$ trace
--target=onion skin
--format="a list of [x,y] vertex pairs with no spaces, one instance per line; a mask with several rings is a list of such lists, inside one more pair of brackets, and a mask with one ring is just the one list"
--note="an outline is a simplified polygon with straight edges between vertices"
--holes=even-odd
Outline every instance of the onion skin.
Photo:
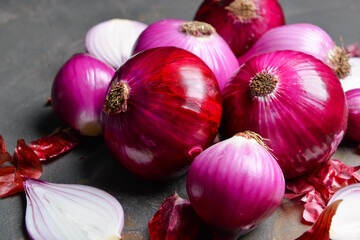
[[102,121],[105,141],[111,151],[124,167],[140,177],[153,180],[158,180],[183,174],[195,156],[212,143],[217,133],[220,123],[222,111],[221,95],[214,74],[200,58],[185,50],[172,47],[162,47],[141,52],[130,59],[116,72],[108,90],[108,97],[112,87],[120,80],[128,85],[130,90],[126,108],[117,113],[112,114],[102,113]]
[[358,87],[357,89],[353,89],[346,92],[345,93],[348,105],[349,112],[348,119],[348,125],[346,133],[346,137],[358,143],[360,143],[360,90]]
[[236,135],[234,137],[220,142],[210,147],[199,154],[191,165],[187,176],[186,189],[191,203],[196,212],[205,223],[212,229],[215,239],[236,239],[235,237],[244,234],[267,219],[280,205],[284,195],[285,187],[284,177],[278,164],[271,154],[253,138],[246,138],[242,136]]
[[[345,96],[338,78],[328,66],[311,56],[303,53],[291,51],[279,51],[254,57],[244,64],[229,81],[223,92],[223,118],[220,132],[223,137],[228,138],[238,132],[248,130],[256,132],[265,138],[270,140],[268,144],[276,157],[284,173],[285,178],[293,178],[312,171],[328,160],[335,151],[345,132],[347,123],[348,111]],[[252,96],[250,86],[253,78],[260,72],[270,73],[278,80],[273,92],[265,96]]]
[[332,68],[339,78],[342,79],[349,75],[351,67],[349,61],[349,56],[345,49],[336,46],[334,42],[327,32],[315,25],[306,23],[298,23],[296,24],[292,24],[276,27],[268,31],[258,39],[248,52],[242,56],[238,58],[240,65],[252,58],[252,57],[275,51],[289,50],[302,52],[311,55],[320,60]]
[[[172,19],[164,19],[149,25],[149,27],[145,29],[139,37],[134,47],[134,53],[153,48],[171,46],[185,49],[191,52],[201,58],[206,63],[216,76],[221,91],[222,90],[226,82],[239,66],[238,61],[228,45],[221,36],[214,31],[210,35],[200,36],[194,36],[188,33],[182,32],[182,24],[187,23],[193,23],[182,20]],[[214,29],[210,26],[208,27]]]
[[85,45],[87,52],[95,56],[100,60],[109,64],[116,69],[117,69],[127,60],[131,57],[133,47],[137,39],[141,33],[147,26],[146,24],[137,21],[124,19],[112,19],[97,24],[90,29],[87,33],[85,39]]
[[205,0],[199,8],[194,19],[198,21],[206,22],[215,27],[220,36],[222,36],[237,57],[243,55],[254,43],[259,38],[267,31],[272,28],[285,24],[285,18],[281,7],[277,0],[255,0],[243,1],[246,2],[252,2],[255,6],[256,17],[245,20],[241,20],[235,16],[228,10],[225,8],[235,1],[233,0]]
[[88,54],[79,53],[72,56],[60,69],[56,76],[52,86],[51,96],[53,109],[60,117],[64,121],[81,134],[87,136],[96,136],[101,134],[102,130],[101,131],[100,115],[107,88],[115,71],[115,70],[106,64]]

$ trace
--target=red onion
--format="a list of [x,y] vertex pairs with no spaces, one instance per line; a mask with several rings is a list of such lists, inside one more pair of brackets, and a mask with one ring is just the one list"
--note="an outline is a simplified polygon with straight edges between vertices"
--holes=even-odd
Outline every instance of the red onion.
[[24,179],[24,186],[27,202],[25,219],[26,227],[31,239],[36,240],[83,240],[98,239],[117,240],[121,239],[122,230],[124,225],[124,213],[121,204],[111,195],[99,189],[93,187],[73,184],[56,184],[30,178]]
[[141,177],[149,179],[161,179],[178,175],[183,173],[196,155],[211,144],[217,133],[220,123],[222,110],[220,93],[214,74],[202,60],[193,54],[185,50],[172,47],[164,47],[148,50],[137,54],[120,67],[112,80],[107,93],[102,116],[102,121],[105,141],[115,156],[127,169]]
[[348,105],[349,112],[348,119],[348,125],[346,133],[346,137],[350,139],[359,143],[360,143],[360,88],[356,88],[358,89],[353,89],[348,91],[345,93]]
[[82,54],[80,53],[73,56],[63,65],[57,74],[53,83],[51,97],[52,101],[52,105],[55,111],[64,121],[83,135],[90,136],[95,136],[101,134],[101,128],[100,117],[101,109],[105,96],[106,90],[115,71],[109,66],[97,59],[87,54]]
[[239,66],[236,58],[227,44],[216,32],[214,28],[209,24],[195,21],[187,22],[183,20],[169,19],[165,19],[152,24],[140,35],[134,48],[134,53],[153,48],[158,47],[172,46],[182,48],[193,53],[202,59],[210,68],[216,77],[221,91],[227,80]]
[[198,155],[190,167],[187,177],[186,187],[189,199],[194,209],[200,217],[214,232],[215,239],[235,239],[234,237],[245,233],[267,219],[279,206],[284,195],[285,187],[284,177],[278,164],[264,143],[259,135],[251,132],[245,132],[237,134],[231,138],[220,142],[210,147]]
[[136,21],[124,19],[112,19],[100,23],[94,26],[87,32],[85,40],[85,46],[88,52],[96,57],[102,61],[108,63],[116,69],[120,67],[123,63],[131,57],[133,47],[137,39],[140,34],[147,26],[146,24]]
[[285,24],[284,14],[280,5],[277,0],[205,0],[196,13],[195,20],[206,22],[214,26],[216,30],[224,39],[229,45],[237,57],[243,54],[267,31],[272,28]]
[[244,64],[239,70],[229,81],[223,92],[223,120],[220,133],[227,138],[238,132],[248,130],[253,131],[270,140],[268,145],[274,152],[286,178],[293,178],[313,170],[330,159],[343,137],[346,128],[348,112],[345,97],[339,80],[329,67],[313,57],[304,53],[291,51],[279,51],[254,57]]
[[322,61],[334,70],[334,71],[341,80],[349,74],[351,68],[349,62],[349,56],[345,49],[337,46],[335,44],[331,38],[324,30],[317,26],[311,24],[299,23],[300,24],[295,24],[280,26],[272,29],[265,33],[251,48],[247,53],[239,58],[240,65],[255,56],[275,51],[286,50],[290,50],[302,52],[309,54]]

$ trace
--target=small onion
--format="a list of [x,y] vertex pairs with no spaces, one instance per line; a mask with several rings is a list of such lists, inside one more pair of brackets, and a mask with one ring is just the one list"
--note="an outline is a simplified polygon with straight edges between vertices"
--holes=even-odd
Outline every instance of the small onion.
[[254,57],[244,64],[239,70],[229,81],[223,92],[223,118],[220,132],[223,137],[228,138],[238,132],[248,130],[253,131],[270,140],[268,145],[274,152],[286,178],[293,178],[311,171],[327,161],[335,151],[345,132],[347,123],[348,111],[344,93],[339,80],[328,66],[311,56],[300,52],[288,51],[279,51]]
[[337,46],[335,44],[329,35],[324,30],[317,26],[311,24],[301,23],[293,24],[281,26],[272,29],[267,32],[261,37],[258,40],[245,55],[241,56],[238,60],[239,60],[240,65],[255,56],[275,51],[286,50],[290,50],[302,52],[309,54],[320,60],[332,68],[339,78],[342,79],[346,77],[350,72],[351,67],[349,63],[349,56],[345,49]]
[[235,56],[225,41],[218,35],[213,27],[206,23],[194,21],[187,22],[183,20],[169,19],[164,19],[152,24],[140,35],[134,48],[134,53],[153,48],[171,46],[186,49],[199,57],[211,68],[216,77],[221,91],[227,80],[239,66]]
[[124,223],[124,213],[122,207],[118,201],[109,194],[99,189],[93,187],[73,184],[56,184],[30,178],[24,179],[24,186],[27,202],[25,220],[26,228],[32,240],[96,240],[100,239],[113,240],[120,240]]
[[105,96],[106,90],[115,71],[111,67],[97,59],[87,54],[78,53],[71,57],[61,68],[57,74],[53,83],[51,95],[52,105],[54,110],[64,121],[83,135],[90,136],[95,136],[101,134],[101,128],[100,117],[101,109]]
[[356,88],[348,91],[345,94],[347,101],[349,111],[348,118],[348,124],[346,133],[346,137],[350,139],[359,143],[360,143],[360,88]]
[[100,23],[94,26],[87,32],[85,40],[85,46],[87,51],[102,61],[107,63],[116,69],[118,68],[126,61],[131,57],[133,47],[138,37],[141,33],[147,26],[146,24],[137,21],[124,19],[113,19]]
[[229,45],[236,56],[240,56],[250,49],[251,46],[267,31],[272,28],[285,24],[284,15],[281,7],[277,0],[205,0],[196,13],[195,20],[206,22],[214,26],[216,30],[224,39]]
[[162,47],[147,50],[135,55],[119,68],[111,82],[107,92],[102,115],[102,121],[105,141],[113,154],[127,169],[141,177],[154,180],[177,176],[183,174],[195,156],[212,143],[217,133],[220,124],[222,109],[220,91],[214,75],[210,69],[200,58],[185,50],[173,47]]
[[245,132],[237,134],[231,138],[220,142],[210,147],[199,154],[191,165],[187,176],[186,187],[189,199],[195,211],[200,217],[214,232],[215,239],[233,239],[237,236],[244,234],[267,219],[280,205],[284,195],[285,187],[284,177],[278,164],[264,143],[259,135],[251,132]]

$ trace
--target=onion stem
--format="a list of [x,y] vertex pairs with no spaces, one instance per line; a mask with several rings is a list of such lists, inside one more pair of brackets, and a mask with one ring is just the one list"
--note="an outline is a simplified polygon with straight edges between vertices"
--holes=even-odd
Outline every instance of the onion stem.
[[266,72],[261,72],[256,75],[252,80],[250,84],[250,90],[252,97],[262,97],[267,96],[267,95],[272,93],[274,90],[278,81],[277,80],[275,76]]
[[180,32],[186,33],[188,35],[199,37],[209,36],[215,33],[216,33],[216,31],[214,27],[209,24],[204,22],[194,21],[188,21],[190,22],[185,22],[181,24]]
[[256,15],[256,8],[254,3],[250,0],[235,0],[228,6],[224,8],[227,9],[229,11],[241,21],[245,21],[254,18]]
[[350,56],[343,47],[335,46],[333,50],[328,58],[331,66],[338,77],[339,79],[343,79],[349,75],[350,74],[351,66],[349,62]]
[[105,105],[103,110],[106,114],[111,115],[120,112],[126,112],[127,108],[127,100],[129,99],[130,95],[130,88],[128,84],[124,81],[119,81],[121,82],[115,82],[112,84],[110,92],[106,95]]

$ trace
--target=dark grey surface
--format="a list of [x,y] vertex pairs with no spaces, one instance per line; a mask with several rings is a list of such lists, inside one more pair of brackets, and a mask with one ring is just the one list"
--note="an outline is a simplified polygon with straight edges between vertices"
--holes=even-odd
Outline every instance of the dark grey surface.
[[[58,69],[72,54],[84,51],[84,37],[88,29],[99,22],[114,18],[125,18],[138,20],[149,23],[165,18],[174,18],[191,20],[201,0],[157,0],[153,1],[137,0],[75,0],[71,1],[41,0],[0,0],[0,133],[4,137],[8,151],[12,153],[18,139],[23,138],[28,142],[48,134],[59,125],[64,125],[49,107],[44,106],[49,95],[53,79]],[[148,239],[147,223],[165,198],[176,190],[181,196],[186,197],[185,184],[185,177],[172,181],[159,184],[149,183],[133,176],[125,171],[108,152],[101,138],[83,138],[79,147],[60,158],[44,164],[41,179],[56,183],[74,183],[91,185],[106,190],[117,198],[122,204],[126,213],[125,226],[125,239]],[[342,35],[345,44],[360,41],[360,0],[280,0],[286,16],[287,23],[308,22],[318,25],[324,29],[339,43]],[[293,239],[308,227],[300,224],[300,210],[286,200],[271,219],[242,239]],[[23,194],[0,200],[0,240],[13,240],[27,239],[24,225],[25,199]],[[354,145],[342,146],[336,154],[337,158],[352,164],[360,164],[359,157],[352,152]]]

